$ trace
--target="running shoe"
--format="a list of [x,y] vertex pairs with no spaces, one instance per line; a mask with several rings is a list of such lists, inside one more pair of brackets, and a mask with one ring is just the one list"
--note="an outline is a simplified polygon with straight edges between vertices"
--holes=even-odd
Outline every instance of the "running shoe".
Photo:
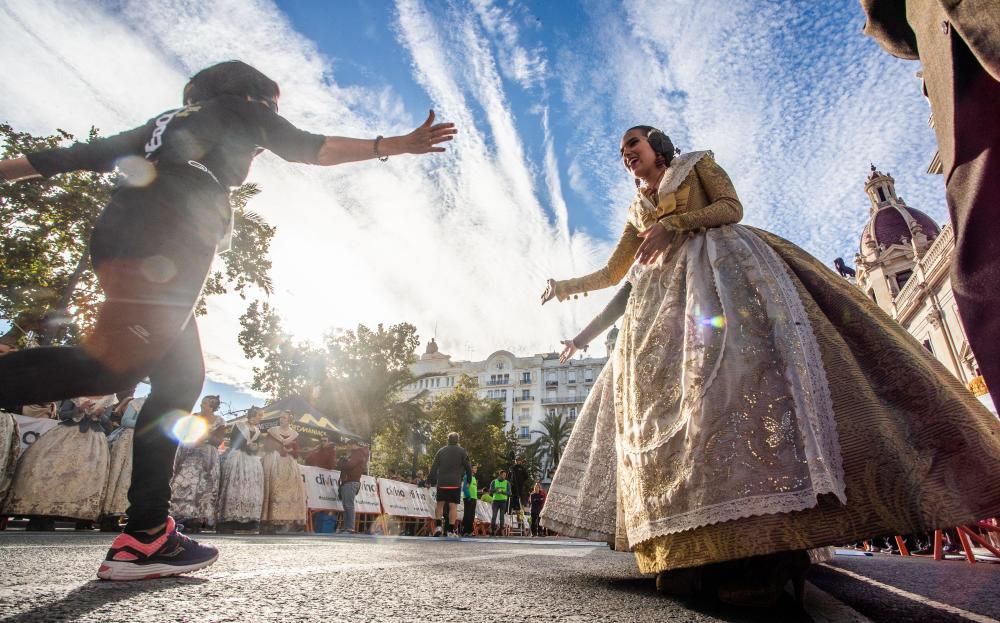
[[97,572],[99,578],[105,580],[143,580],[177,575],[194,571],[210,566],[218,559],[219,551],[212,545],[202,545],[183,535],[172,517],[168,517],[164,532],[152,542],[144,543],[130,534],[122,533],[115,539],[104,561]]

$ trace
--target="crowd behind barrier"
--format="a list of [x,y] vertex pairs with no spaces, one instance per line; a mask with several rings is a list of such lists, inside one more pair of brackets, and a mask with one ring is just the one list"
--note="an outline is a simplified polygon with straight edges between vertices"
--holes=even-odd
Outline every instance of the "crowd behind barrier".
[[[435,527],[436,487],[367,475],[361,476],[359,489],[355,499],[356,526],[342,526],[344,510],[340,489],[341,471],[300,464],[298,468],[302,477],[306,511],[305,529],[310,532],[351,529],[364,533],[390,535],[432,535]],[[68,422],[42,417],[2,413],[13,433],[10,438],[9,464],[1,467],[6,473],[6,482],[0,482],[0,502],[3,502],[3,488],[9,486],[17,461],[24,457],[29,447],[45,434]],[[480,500],[476,504],[472,535],[490,535],[491,504]],[[507,513],[505,534],[527,532],[523,515]],[[463,523],[465,512],[464,503],[456,504],[458,523]],[[66,515],[59,518],[73,520],[81,527],[90,522]],[[113,517],[112,527],[117,526],[119,517]],[[54,524],[50,517],[47,524],[51,528]]]

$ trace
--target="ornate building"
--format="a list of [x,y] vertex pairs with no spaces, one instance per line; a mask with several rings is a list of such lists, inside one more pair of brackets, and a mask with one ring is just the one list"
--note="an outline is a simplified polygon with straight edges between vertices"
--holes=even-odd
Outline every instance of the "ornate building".
[[862,232],[856,263],[856,285],[870,298],[911,333],[950,371],[966,384],[978,377],[978,369],[959,318],[950,280],[950,270],[954,248],[954,237],[950,224],[941,228],[927,214],[909,206],[897,195],[891,175],[882,173],[873,164],[864,188],[871,204],[869,219]]
[[[406,399],[425,391],[431,396],[449,391],[455,386],[463,374],[477,380],[481,398],[497,400],[503,404],[507,425],[515,425],[521,443],[528,444],[538,436],[542,421],[547,414],[560,415],[574,422],[594,382],[607,360],[607,357],[579,357],[562,365],[557,352],[524,356],[518,356],[506,350],[498,350],[482,361],[452,361],[450,356],[440,352],[435,340],[431,339],[419,360],[411,366],[411,372],[418,380],[405,388],[402,397]],[[608,333],[605,345],[611,351],[618,331],[613,327]]]

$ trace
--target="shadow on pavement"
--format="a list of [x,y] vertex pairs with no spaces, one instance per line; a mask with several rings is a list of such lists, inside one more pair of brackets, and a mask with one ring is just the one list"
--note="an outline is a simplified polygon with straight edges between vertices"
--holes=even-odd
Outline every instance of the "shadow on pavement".
[[776,607],[772,609],[763,609],[741,608],[726,605],[708,598],[677,598],[657,594],[654,579],[647,577],[604,580],[605,584],[612,590],[648,597],[657,596],[665,602],[680,606],[694,613],[734,623],[771,623],[777,621],[792,623],[812,623],[813,619],[796,604],[794,598],[787,592],[781,596]]
[[123,582],[93,580],[70,592],[57,601],[44,600],[36,606],[24,612],[2,619],[0,623],[23,623],[58,620],[75,620],[107,604],[129,599],[134,596],[145,595],[182,586],[200,585],[210,580],[204,578],[180,576],[160,579]]

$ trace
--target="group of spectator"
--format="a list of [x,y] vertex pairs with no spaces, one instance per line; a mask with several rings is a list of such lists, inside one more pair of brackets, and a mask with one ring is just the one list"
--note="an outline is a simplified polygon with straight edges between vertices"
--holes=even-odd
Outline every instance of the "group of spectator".
[[[477,501],[485,501],[491,505],[490,536],[504,535],[506,515],[514,513],[522,529],[525,525],[524,508],[529,507],[531,518],[531,537],[545,536],[538,520],[545,500],[545,492],[537,482],[529,493],[529,475],[522,456],[517,456],[510,470],[500,469],[486,486],[482,486],[478,480],[478,465],[472,464],[467,452],[459,443],[459,433],[451,432],[448,436],[448,444],[437,451],[427,479],[417,483],[426,486],[436,486],[435,536],[457,536],[472,535]],[[457,511],[459,503],[463,505],[463,523],[457,523]]]
[[[127,512],[135,425],[144,398],[133,398],[134,390],[116,396],[86,397],[43,405],[27,405],[12,409],[24,416],[59,422],[46,428],[21,454],[16,448],[22,435],[12,414],[0,412],[5,438],[0,441],[4,448],[10,447],[9,473],[0,482],[0,516],[28,518],[28,530],[54,530],[56,520],[75,522],[78,529],[92,529],[97,523],[102,530],[116,531]],[[226,421],[216,413],[221,405],[219,395],[203,397],[198,411],[173,423],[174,432],[181,440],[175,456],[171,489],[170,512],[189,534],[213,528],[220,533],[232,533],[237,530],[266,533],[302,531],[307,526],[306,488],[299,469],[299,433],[291,427],[291,412],[280,413],[277,426],[261,431],[262,408],[254,407],[227,432]],[[325,439],[305,462],[341,471],[341,495],[346,510],[342,531],[354,532],[354,498],[359,488],[361,475],[367,471],[368,451],[364,446],[353,447],[338,464],[335,445]]]

